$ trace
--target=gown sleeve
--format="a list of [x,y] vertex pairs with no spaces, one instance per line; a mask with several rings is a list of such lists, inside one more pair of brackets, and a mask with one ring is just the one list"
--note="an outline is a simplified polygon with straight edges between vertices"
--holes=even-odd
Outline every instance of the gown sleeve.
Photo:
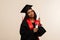
[[23,35],[28,35],[32,33],[34,32],[32,30],[28,30],[27,27],[29,26],[24,26],[24,24],[22,24],[20,28],[20,34]]
[[46,31],[42,26],[43,25],[39,25],[38,28],[37,36],[38,34],[38,36],[42,36]]
[[24,38],[22,39],[26,38],[30,37],[28,38],[32,37],[33,33],[34,33],[33,30],[29,30],[28,26],[26,22],[27,21],[23,21],[20,27],[20,35]]

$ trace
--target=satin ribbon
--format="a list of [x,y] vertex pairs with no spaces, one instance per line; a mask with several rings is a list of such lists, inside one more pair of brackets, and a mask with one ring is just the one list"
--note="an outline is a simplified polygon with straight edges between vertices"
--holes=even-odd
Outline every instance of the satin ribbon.
[[[33,30],[34,27],[31,21],[29,20],[31,19],[27,19],[28,27],[29,25],[30,30]],[[35,25],[40,25],[40,21],[38,20],[34,20]]]

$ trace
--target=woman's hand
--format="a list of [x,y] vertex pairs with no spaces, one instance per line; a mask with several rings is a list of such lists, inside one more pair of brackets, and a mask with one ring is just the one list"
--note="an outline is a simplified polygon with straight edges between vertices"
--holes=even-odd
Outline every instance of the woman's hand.
[[36,32],[38,31],[38,28],[34,28],[33,31]]

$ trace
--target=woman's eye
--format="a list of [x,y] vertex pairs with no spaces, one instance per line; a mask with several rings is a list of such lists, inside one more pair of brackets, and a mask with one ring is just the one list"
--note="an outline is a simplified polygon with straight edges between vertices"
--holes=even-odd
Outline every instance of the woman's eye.
[[35,12],[32,10],[28,12],[27,13]]

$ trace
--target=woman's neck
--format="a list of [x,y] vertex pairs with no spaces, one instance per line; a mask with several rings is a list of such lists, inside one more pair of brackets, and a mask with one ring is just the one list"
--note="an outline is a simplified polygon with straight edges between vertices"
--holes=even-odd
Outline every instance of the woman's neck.
[[34,18],[28,18],[30,19],[33,24],[34,22]]

